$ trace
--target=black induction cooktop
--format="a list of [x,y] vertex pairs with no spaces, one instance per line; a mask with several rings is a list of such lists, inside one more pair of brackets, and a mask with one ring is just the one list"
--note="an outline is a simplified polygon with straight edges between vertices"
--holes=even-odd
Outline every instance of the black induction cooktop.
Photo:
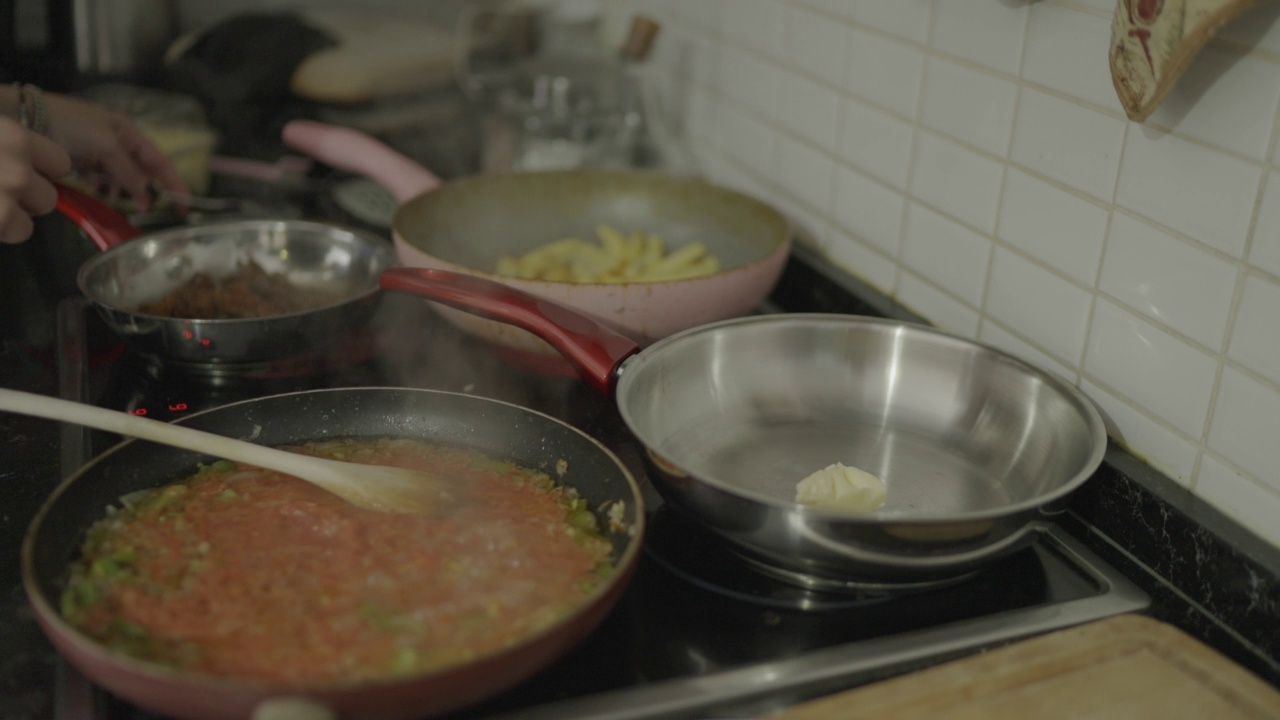
[[[163,420],[249,397],[316,388],[367,386],[419,387],[476,394],[520,404],[565,420],[600,439],[622,458],[642,484],[649,513],[644,549],[635,574],[619,604],[585,642],[540,674],[493,700],[456,714],[459,718],[631,718],[753,715],[841,687],[849,687],[1002,642],[1144,607],[1149,600],[1141,591],[1058,527],[1045,525],[1032,545],[959,582],[928,590],[900,594],[817,591],[761,574],[707,530],[664,503],[645,477],[638,449],[612,403],[573,377],[535,372],[511,364],[492,348],[449,325],[421,301],[389,294],[362,337],[336,342],[333,354],[266,372],[212,375],[157,365],[131,352],[106,331],[92,306],[80,298],[65,299],[59,308],[62,395]],[[64,664],[55,701],[60,717],[144,718],[154,717],[86,683]],[[109,434],[67,427],[63,435],[63,465],[67,473],[122,439]]]

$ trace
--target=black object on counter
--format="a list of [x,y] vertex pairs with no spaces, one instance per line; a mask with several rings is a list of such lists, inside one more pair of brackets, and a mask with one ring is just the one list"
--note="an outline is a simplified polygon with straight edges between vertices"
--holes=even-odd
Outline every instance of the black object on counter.
[[338,44],[336,38],[289,13],[238,14],[214,25],[199,34],[189,46],[165,67],[165,81],[173,90],[190,94],[200,99],[211,123],[222,135],[224,144],[254,145],[254,138],[278,138],[279,131],[272,132],[271,124],[291,114],[306,114],[301,108],[295,113],[293,109],[307,106],[292,95],[290,81],[297,67],[315,52]]

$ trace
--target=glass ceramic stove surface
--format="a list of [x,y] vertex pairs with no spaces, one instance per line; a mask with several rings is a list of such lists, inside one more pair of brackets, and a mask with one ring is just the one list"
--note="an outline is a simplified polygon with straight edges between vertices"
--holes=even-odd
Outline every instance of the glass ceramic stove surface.
[[[66,300],[60,310],[62,346],[70,350],[61,370],[64,396],[164,419],[249,397],[323,387],[390,385],[473,393],[520,404],[560,418],[596,436],[618,454],[641,482],[650,511],[645,546],[635,575],[619,604],[585,642],[535,678],[488,702],[457,714],[462,718],[625,718],[738,716],[758,714],[825,691],[862,683],[960,652],[1144,607],[1147,596],[1058,527],[1044,530],[1033,545],[960,582],[926,591],[895,595],[829,593],[786,584],[758,572],[707,531],[664,504],[645,476],[638,449],[612,403],[573,378],[536,374],[512,367],[489,348],[445,324],[420,301],[388,294],[370,328],[369,350],[326,365],[319,371],[250,378],[210,378],[152,365],[116,345],[87,302]],[[154,717],[91,687],[65,666],[58,700],[63,716],[126,718]],[[63,462],[70,471],[120,439],[104,433],[69,429]]]

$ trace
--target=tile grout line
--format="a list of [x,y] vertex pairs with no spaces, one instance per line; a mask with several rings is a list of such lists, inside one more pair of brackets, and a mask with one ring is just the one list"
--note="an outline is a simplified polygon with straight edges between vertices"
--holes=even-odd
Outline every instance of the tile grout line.
[[[1205,453],[1211,450],[1211,437],[1223,383],[1230,364],[1230,348],[1234,337],[1239,314],[1250,272],[1250,258],[1260,215],[1266,198],[1272,171],[1268,165],[1264,165],[1259,179],[1244,245],[1236,265],[1237,275],[1219,352],[1200,442],[1200,451],[1197,455],[1191,487],[1193,493],[1198,485]],[[1274,157],[1277,142],[1276,123],[1273,119],[1264,156],[1269,160]],[[1274,119],[1280,111],[1280,98],[1273,104],[1272,115]]]
[[[988,306],[994,277],[997,250],[1001,248],[1001,228],[1008,184],[1008,177],[1011,161],[1008,159],[1012,152],[1013,139],[1021,106],[1022,92],[1021,86],[1015,84],[1013,103],[1007,136],[1004,140],[1004,160],[1001,164],[1000,185],[996,198],[995,219],[991,233],[992,244],[989,256],[984,287],[979,309],[978,338],[982,337],[988,318]],[[1021,76],[1026,60],[1027,37],[1030,20],[1030,9],[1024,12],[1022,31],[1017,63],[1017,71]],[[1074,368],[1075,384],[1079,384],[1080,370],[1078,366]]]

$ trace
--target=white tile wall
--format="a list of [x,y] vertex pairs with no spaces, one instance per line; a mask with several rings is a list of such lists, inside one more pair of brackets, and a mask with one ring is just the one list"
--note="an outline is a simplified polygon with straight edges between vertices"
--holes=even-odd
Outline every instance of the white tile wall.
[[969,229],[919,203],[911,202],[908,208],[901,259],[901,263],[974,309],[981,306],[992,244],[990,240],[979,233]]
[[932,45],[933,49],[1015,77],[1021,62],[1026,21],[1026,6],[1012,8],[1006,3],[939,3],[935,9]]
[[897,258],[901,237],[901,230],[905,197],[902,192],[884,185],[854,169],[840,166],[837,170],[833,215],[836,223],[840,228],[891,258]]
[[1275,314],[1275,309],[1280,306],[1280,283],[1255,274],[1246,280],[1237,315],[1228,355],[1246,369],[1251,370],[1276,383],[1280,383],[1280,320]]
[[1096,281],[1106,235],[1109,214],[1106,206],[1086,199],[1015,167],[1008,167],[1006,174],[998,228],[1000,239],[1051,266],[1058,272],[1087,287]]
[[1250,226],[1262,171],[1259,165],[1175,135],[1134,126],[1127,135],[1120,178],[1116,192],[1116,203],[1233,256],[1242,257]]
[[917,132],[914,162],[911,169],[912,177],[911,188],[914,195],[967,225],[986,233],[994,232],[997,215],[1003,168],[999,162],[965,147],[949,139],[930,132]]
[[1267,59],[1241,54],[1237,51],[1219,47],[1209,47],[1204,49],[1150,119],[1149,124],[1165,128],[1175,128],[1183,135],[1254,160],[1266,158],[1277,101],[1280,97],[1280,65]]
[[1211,402],[1217,362],[1209,353],[1196,349],[1166,330],[1108,301],[1100,299],[1096,303],[1083,370],[1088,377],[1094,378],[1117,394],[1138,404],[1186,435],[1197,438],[1201,436]]
[[1011,158],[1015,163],[1068,187],[1105,201],[1112,199],[1125,137],[1125,124],[1121,119],[1023,85],[1020,92],[1020,105],[1014,131]]
[[1054,373],[1068,382],[1074,382],[1078,374],[1068,365],[1060,362],[1002,326],[995,320],[987,318],[982,324],[978,337],[980,341],[993,346],[1038,366],[1043,369]]
[[842,85],[845,68],[845,54],[848,29],[843,24],[831,22],[828,17],[801,6],[791,5],[788,10],[786,33],[786,56],[796,68],[832,87],[838,87]]
[[914,118],[919,98],[919,87],[923,71],[925,57],[920,48],[865,30],[854,27],[849,29],[845,87],[852,95],[908,118]]
[[1124,212],[1116,212],[1113,216],[1107,249],[1098,288],[1126,305],[1216,351],[1222,348],[1238,273],[1238,264],[1191,243],[1172,236],[1147,224]]
[[1233,368],[1227,368],[1223,374],[1208,444],[1210,448],[1246,472],[1258,477],[1260,483],[1275,491],[1280,491],[1280,477],[1275,476],[1275,468],[1280,466],[1280,444],[1275,441],[1276,429],[1275,418],[1280,416],[1280,395],[1268,389],[1263,383]]
[[1008,147],[1013,119],[1017,88],[1013,82],[949,60],[935,57],[926,62],[920,119],[923,125],[968,144],[980,151],[1003,157]]
[[1074,382],[1100,406],[1116,441],[1280,547],[1280,165],[1280,3],[1263,3],[1221,31],[1147,123],[1128,122],[1113,91],[1107,61],[1113,0],[629,0],[660,16],[669,32],[659,41],[686,44],[685,62],[667,65],[669,73],[691,74],[701,119],[691,139],[712,178],[764,197],[798,218],[807,238],[835,263],[944,328],[1002,347]]
[[1268,174],[1266,180],[1266,188],[1261,201],[1257,222],[1252,239],[1252,245],[1249,257],[1250,265],[1280,276],[1280,172],[1272,170]]
[[857,273],[863,281],[885,294],[892,294],[897,274],[897,267],[891,258],[875,250],[851,234],[834,227],[824,247],[828,257],[835,265],[848,271]]
[[1088,291],[1012,251],[997,246],[991,270],[991,277],[986,301],[987,315],[1042,348],[1053,358],[1071,365],[1078,364],[1084,350],[1092,304],[1092,296]]
[[1075,8],[1047,3],[1036,3],[1033,7],[1028,23],[1025,56],[1022,74],[1024,80],[1072,98],[1090,103],[1104,110],[1120,113],[1122,109],[1111,82],[1107,52],[1109,48],[1111,13],[1090,13]]
[[[843,107],[843,129],[840,153],[850,163],[866,173],[899,189],[906,189],[914,134],[913,126],[909,122],[878,109],[855,98],[847,98]],[[1274,252],[1277,266],[1280,266],[1280,216],[1278,214]],[[1275,185],[1275,192],[1280,196],[1280,180]]]

